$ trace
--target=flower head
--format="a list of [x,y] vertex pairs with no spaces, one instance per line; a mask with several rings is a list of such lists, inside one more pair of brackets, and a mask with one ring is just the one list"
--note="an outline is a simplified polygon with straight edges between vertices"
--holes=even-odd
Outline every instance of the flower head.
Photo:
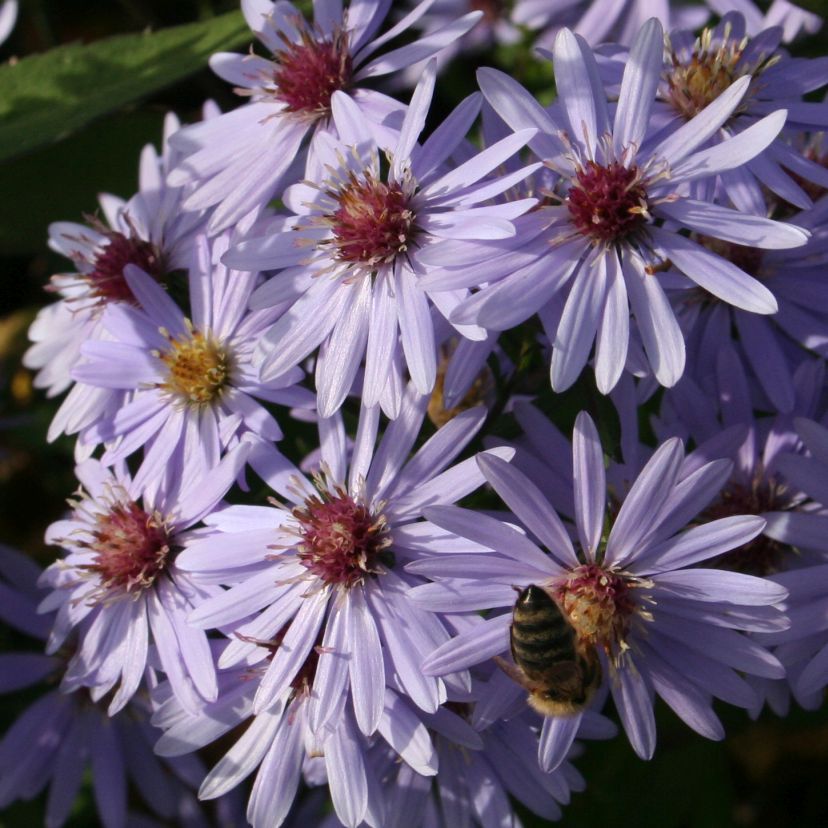
[[122,709],[139,689],[147,667],[148,647],[151,640],[157,648],[160,664],[185,705],[195,709],[202,699],[216,698],[216,682],[206,638],[200,631],[190,629],[185,618],[197,596],[203,595],[176,566],[176,558],[185,540],[185,531],[213,509],[235,480],[245,460],[246,450],[242,445],[204,478],[177,489],[170,485],[140,486],[124,472],[112,472],[93,459],[78,465],[76,472],[83,489],[71,504],[73,514],[49,527],[46,541],[63,547],[67,554],[44,571],[40,583],[53,591],[42,603],[41,610],[58,609],[47,652],[56,653],[75,629],[78,634],[77,650],[69,662],[62,684],[67,691],[88,686],[96,702],[119,685],[108,705],[111,715]]
[[176,465],[184,479],[204,472],[193,467],[210,457],[218,457],[249,431],[276,440],[282,436],[275,419],[255,398],[287,405],[312,406],[312,394],[296,386],[304,373],[297,367],[267,382],[260,382],[250,362],[254,347],[279,314],[279,310],[249,312],[245,304],[257,281],[257,273],[230,271],[210,259],[226,249],[227,238],[219,238],[211,245],[200,235],[189,273],[192,320],[144,271],[131,267],[126,270],[126,281],[135,294],[137,306],[121,304],[107,308],[101,321],[107,332],[106,339],[88,343],[81,349],[87,360],[74,370],[74,376],[91,386],[128,392],[130,400],[118,410],[101,409],[91,434],[99,441],[117,441],[103,457],[111,464],[147,444],[146,458],[137,478],[139,483],[159,477],[161,464]]
[[[551,379],[554,390],[565,390],[578,378],[595,341],[595,373],[599,389],[606,393],[616,385],[627,361],[631,309],[651,369],[659,382],[670,387],[683,374],[685,354],[683,336],[657,276],[668,259],[693,282],[726,302],[753,313],[774,313],[778,305],[769,290],[737,267],[682,235],[681,226],[721,239],[780,250],[805,244],[807,233],[795,227],[751,216],[686,196],[688,183],[740,165],[763,150],[783,127],[785,111],[774,112],[737,137],[714,148],[700,150],[744,98],[748,80],[735,83],[680,130],[659,141],[650,140],[652,109],[662,70],[662,27],[653,19],[641,29],[626,64],[615,115],[611,123],[594,56],[584,42],[566,29],[557,35],[554,52],[555,75],[562,108],[552,117],[512,79],[496,70],[480,69],[479,78],[485,97],[512,128],[541,127],[529,144],[559,176],[540,209],[518,220],[515,241],[484,242],[489,254],[483,290],[454,310],[451,321],[499,330],[511,327],[533,313],[539,313],[552,346]],[[452,279],[452,285],[481,283],[481,275],[470,268],[465,279]],[[444,280],[456,264],[439,271]]]
[[[448,467],[483,422],[481,409],[468,410],[447,424],[418,452],[407,459],[429,400],[408,389],[400,417],[387,428],[372,461],[378,419],[377,409],[363,408],[349,469],[340,415],[320,421],[321,468],[310,481],[272,447],[262,444],[251,454],[251,465],[286,504],[274,499],[270,507],[231,507],[209,518],[213,535],[190,544],[177,561],[197,582],[228,584],[229,590],[201,604],[191,618],[201,628],[232,628],[233,635],[218,663],[223,667],[270,658],[254,700],[256,713],[265,710],[303,675],[308,679],[311,730],[316,732],[347,703],[352,708],[360,730],[368,736],[377,729],[386,686],[393,686],[422,710],[435,711],[444,697],[444,682],[421,675],[419,664],[436,641],[448,641],[449,633],[440,621],[408,604],[406,593],[419,580],[405,573],[403,566],[427,540],[417,540],[420,513],[425,503],[452,502],[477,487],[483,478],[470,460]],[[233,559],[225,554],[228,542],[238,551]],[[315,647],[319,659],[307,671]]]
[[110,305],[138,304],[124,274],[128,266],[136,266],[160,284],[174,283],[178,277],[176,272],[189,264],[195,234],[204,220],[201,212],[185,213],[180,209],[181,191],[165,184],[164,178],[174,158],[167,141],[180,124],[174,115],[169,115],[165,122],[163,153],[159,156],[152,146],[145,147],[141,158],[139,191],[127,201],[105,194],[99,197],[104,219],[90,217],[87,225],[70,222],[57,222],[50,225],[49,247],[72,261],[75,271],[54,275],[48,289],[60,295],[60,300],[40,310],[28,333],[33,344],[24,355],[24,365],[38,372],[33,383],[53,396],[71,389],[50,427],[48,439],[53,440],[60,434],[82,432],[90,452],[88,430],[102,410],[114,413],[127,396],[121,391],[76,383],[71,371],[82,361],[81,350],[85,342],[106,336],[100,319]]
[[[413,590],[415,604],[420,593],[432,609],[443,609],[459,592],[470,607],[479,593],[481,607],[507,607],[436,650],[423,665],[429,675],[464,668],[507,651],[515,589],[536,585],[552,597],[583,647],[596,651],[625,729],[635,750],[643,757],[651,756],[656,744],[652,697],[657,692],[692,728],[711,738],[721,738],[722,728],[711,707],[712,695],[749,707],[756,698],[733,670],[778,677],[784,672],[774,657],[736,631],[764,621],[769,608],[785,599],[784,591],[770,582],[741,574],[719,579],[720,573],[694,566],[753,538],[765,525],[760,517],[737,516],[700,525],[679,533],[728,475],[730,464],[723,460],[689,466],[678,439],[661,444],[627,492],[615,492],[609,500],[601,444],[591,419],[582,412],[576,423],[573,444],[575,542],[542,492],[520,470],[497,458],[482,457],[478,460],[485,477],[529,531],[529,536],[492,518],[452,507],[428,509],[426,516],[438,526],[493,551],[487,554],[436,554],[407,567],[434,580],[435,584]],[[562,760],[583,715],[583,709],[564,717],[545,717],[539,748],[541,765],[550,770]],[[549,551],[542,552],[533,537]]]
[[[434,282],[426,286],[421,254],[428,249],[433,258],[454,239],[488,239],[514,236],[513,218],[527,211],[537,202],[531,198],[500,205],[484,203],[532,172],[531,166],[492,180],[489,174],[519,150],[533,134],[529,130],[507,137],[450,171],[444,164],[461,141],[478,108],[476,98],[463,102],[434,136],[417,147],[434,89],[436,66],[432,61],[419,83],[387,165],[375,138],[368,131],[354,101],[337,91],[332,98],[332,118],[340,137],[321,136],[317,144],[321,177],[289,187],[283,199],[295,216],[275,219],[269,234],[246,239],[233,246],[223,260],[231,266],[263,270],[280,269],[251,297],[254,308],[289,300],[292,308],[266,333],[255,355],[265,379],[283,373],[320,346],[316,375],[319,413],[330,417],[351,390],[364,353],[363,403],[370,406],[379,403],[390,417],[399,410],[401,384],[397,362],[399,329],[404,359],[416,389],[422,394],[431,393],[437,376],[437,345],[431,308],[436,307],[445,317],[468,294]],[[486,335],[474,326],[460,326],[460,333],[481,340]]]
[[[98,812],[103,825],[122,824],[127,818],[128,781],[136,782],[138,792],[147,793],[140,774],[150,771],[155,781],[151,796],[141,797],[158,817],[171,819],[174,815],[199,809],[191,789],[197,782],[191,771],[199,767],[198,759],[158,759],[152,755],[152,745],[158,734],[150,724],[148,699],[137,695],[125,710],[110,718],[106,710],[107,701],[95,700],[85,688],[68,694],[51,689],[21,713],[0,741],[0,807],[4,808],[17,799],[29,800],[49,786],[45,822],[58,828],[66,822],[76,801],[87,769],[91,776]],[[30,558],[6,547],[0,547],[0,586],[5,591],[0,615],[11,627],[46,642],[53,617],[36,612],[45,591],[36,587],[40,569]],[[38,682],[58,683],[66,669],[71,643],[52,655],[25,652],[4,654],[3,693],[33,686]],[[3,612],[13,606],[14,612]]]

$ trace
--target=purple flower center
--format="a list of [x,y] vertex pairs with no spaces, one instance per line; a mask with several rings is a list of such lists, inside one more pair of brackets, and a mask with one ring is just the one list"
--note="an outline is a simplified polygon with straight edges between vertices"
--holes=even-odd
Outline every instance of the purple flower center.
[[631,585],[623,575],[608,571],[596,564],[586,564],[578,567],[553,585],[552,592],[553,596],[574,627],[580,640],[589,644],[603,647],[607,653],[611,652],[613,644],[622,644],[629,629],[630,617],[637,608],[630,593]]
[[385,183],[376,179],[372,173],[366,171],[363,178],[357,178],[352,172],[346,186],[337,192],[331,194],[338,204],[338,208],[328,219],[331,225],[338,258],[344,261],[372,266],[391,262],[400,254],[406,251],[415,231],[414,224],[415,216],[409,205],[409,197],[399,185]]
[[335,91],[348,89],[352,78],[352,58],[349,50],[347,33],[337,28],[329,38],[318,37],[310,30],[302,19],[297,23],[300,34],[299,42],[293,42],[283,32],[278,33],[285,46],[275,53],[274,59],[278,65],[273,75],[276,87],[275,98],[286,105],[287,111],[315,119],[326,116],[330,111],[331,96]]
[[125,267],[129,264],[134,264],[157,280],[161,280],[164,274],[161,254],[157,247],[150,243],[134,236],[126,236],[116,231],[107,231],[108,243],[94,259],[94,269],[82,277],[89,284],[91,295],[105,302],[114,301],[136,302],[123,274]]
[[165,569],[170,553],[170,541],[167,529],[159,515],[147,513],[134,502],[116,502],[107,513],[97,515],[91,541],[86,544],[95,556],[94,563],[87,568],[98,574],[104,588],[137,592],[147,589]]
[[167,368],[167,378],[160,386],[189,406],[203,406],[212,402],[221,395],[228,382],[231,368],[229,354],[216,341],[195,330],[190,336],[178,339],[170,338],[170,349],[157,355]]
[[338,486],[333,493],[320,489],[319,495],[309,497],[302,507],[295,508],[293,513],[300,525],[301,541],[297,547],[299,559],[304,566],[325,583],[350,588],[363,582],[368,575],[374,576],[380,573],[382,564],[388,564],[388,548],[392,542],[384,516],[372,514],[369,508],[358,502]]
[[[791,507],[790,498],[786,487],[772,478],[767,479],[757,474],[750,486],[732,482],[721,494],[720,498],[704,512],[704,517],[709,520],[740,515],[758,515],[770,511],[784,511]],[[716,558],[713,564],[719,568],[759,576],[771,575],[781,570],[787,553],[791,552],[791,547],[764,535],[760,534],[749,542]]]
[[576,179],[568,193],[566,201],[572,220],[579,233],[597,242],[610,243],[621,240],[633,233],[643,225],[647,211],[646,193],[636,166],[628,168],[616,162],[606,166],[602,166],[593,161],[589,161],[576,173]]

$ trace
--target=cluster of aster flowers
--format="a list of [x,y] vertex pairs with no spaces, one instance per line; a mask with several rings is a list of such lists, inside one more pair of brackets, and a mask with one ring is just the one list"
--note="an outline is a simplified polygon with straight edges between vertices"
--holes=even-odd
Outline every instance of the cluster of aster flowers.
[[[45,538],[61,552],[42,574],[13,550],[0,549],[0,618],[46,644],[46,654],[4,654],[0,689],[8,692],[46,680],[53,684],[0,741],[0,806],[48,788],[47,824],[63,824],[89,763],[102,824],[125,824],[128,777],[159,817],[197,824],[396,826],[518,826],[514,802],[549,820],[586,784],[572,763],[585,740],[612,738],[619,724],[639,758],[656,751],[656,696],[702,738],[725,737],[716,707],[818,707],[828,680],[828,441],[824,362],[828,352],[826,105],[806,96],[828,85],[828,58],[792,58],[786,45],[822,21],[781,0],[764,17],[747,1],[686,7],[647,19],[648,3],[514,3],[417,2],[314,2],[311,20],[289,2],[241,0],[257,45],[247,54],[215,54],[209,65],[245,99],[228,113],[206,104],[201,121],[185,126],[168,116],[161,155],[149,146],[140,157],[140,189],[129,201],[102,195],[100,219],[52,224],[49,244],[72,264],[48,286],[58,297],[33,323],[25,364],[50,396],[65,394],[47,437],[73,436],[79,488]],[[554,101],[546,106],[513,75],[480,64],[477,91],[439,115],[432,100],[451,56],[523,38],[554,75]],[[576,383],[611,402],[566,422],[555,402]]]

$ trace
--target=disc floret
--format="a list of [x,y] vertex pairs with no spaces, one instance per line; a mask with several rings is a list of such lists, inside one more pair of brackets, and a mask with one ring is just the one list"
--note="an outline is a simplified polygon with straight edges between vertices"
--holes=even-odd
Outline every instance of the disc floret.
[[725,27],[724,35],[719,42],[714,42],[714,30],[709,28],[703,30],[689,55],[680,55],[673,51],[669,52],[669,68],[667,74],[667,100],[676,111],[687,120],[692,119],[717,98],[738,79],[746,75],[756,76],[775,61],[775,57],[762,54],[752,63],[746,62],[743,57],[749,42],[747,37],[736,39],[732,34],[730,27]]
[[627,649],[626,639],[629,632],[633,616],[639,608],[632,594],[632,589],[640,585],[635,578],[608,570],[597,564],[583,564],[572,570],[552,586],[551,593],[572,624],[580,640],[587,644],[602,648],[609,655]]
[[97,514],[90,532],[90,539],[83,544],[94,554],[94,561],[86,568],[99,577],[102,592],[110,594],[114,591],[136,596],[153,585],[169,563],[171,548],[168,528],[162,516],[155,512],[147,512],[132,500],[114,501],[108,511]]
[[342,186],[326,193],[333,201],[333,210],[325,217],[332,231],[335,256],[339,261],[372,269],[384,264],[390,264],[407,251],[416,233],[414,212],[411,206],[409,188],[403,184],[383,182],[369,169],[360,176],[350,173]]
[[318,493],[307,498],[302,506],[294,509],[293,514],[299,524],[300,542],[297,546],[299,560],[310,572],[320,578],[326,585],[339,586],[349,589],[381,573],[389,561],[392,540],[385,517],[348,493],[342,486],[335,486],[330,490],[321,480],[316,480]]
[[637,166],[627,167],[615,160],[604,166],[590,159],[579,167],[566,198],[566,203],[571,219],[579,233],[597,243],[610,244],[624,240],[640,229],[648,216],[647,195]]
[[[784,511],[794,506],[788,486],[775,478],[756,473],[749,483],[732,482],[722,492],[718,500],[707,509],[704,515],[710,520],[745,514],[760,515],[769,512]],[[785,558],[794,551],[791,547],[762,533],[743,545],[717,558],[715,562],[719,568],[762,577],[773,575],[785,569]]]
[[167,377],[160,386],[187,405],[197,407],[211,404],[219,398],[230,381],[231,361],[228,351],[215,339],[198,331],[190,329],[188,335],[176,338],[168,336],[169,348],[165,351],[156,354],[166,367]]
[[101,302],[125,301],[136,302],[132,292],[124,276],[124,270],[129,263],[135,265],[156,279],[160,281],[164,274],[162,256],[157,246],[132,234],[128,236],[116,231],[106,231],[108,242],[95,256],[93,262],[93,269],[82,276],[88,286],[90,295]]
[[279,36],[284,45],[273,54],[276,65],[273,78],[276,88],[274,97],[285,105],[288,112],[313,120],[325,117],[330,113],[331,97],[335,91],[346,91],[351,83],[353,72],[353,63],[348,41],[348,33],[338,27],[331,35],[325,36],[311,30],[301,17],[296,23],[299,33],[299,42],[294,42],[280,31]]

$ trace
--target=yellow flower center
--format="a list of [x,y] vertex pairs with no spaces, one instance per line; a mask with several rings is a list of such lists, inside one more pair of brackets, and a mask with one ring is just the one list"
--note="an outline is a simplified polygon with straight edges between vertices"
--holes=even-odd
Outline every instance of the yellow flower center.
[[197,331],[193,331],[189,337],[180,339],[170,338],[170,349],[158,356],[168,368],[167,380],[161,386],[190,406],[199,406],[210,404],[221,394],[229,379],[230,371],[230,359],[225,349],[214,340]]

